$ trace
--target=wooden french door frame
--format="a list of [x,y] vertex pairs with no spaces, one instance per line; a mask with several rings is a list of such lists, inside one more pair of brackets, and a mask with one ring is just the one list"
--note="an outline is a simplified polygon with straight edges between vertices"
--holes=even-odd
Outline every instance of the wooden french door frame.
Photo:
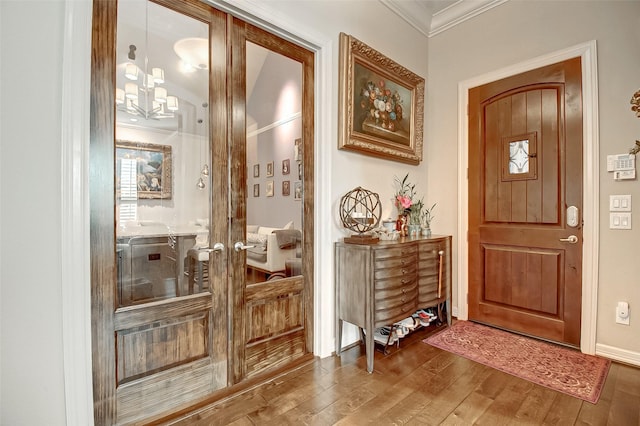
[[[314,161],[314,54],[307,49],[279,37],[238,18],[230,18],[228,24],[231,43],[231,61],[229,65],[231,106],[233,112],[229,151],[232,170],[241,170],[231,174],[230,221],[232,225],[229,245],[236,241],[244,241],[246,228],[246,203],[247,177],[241,172],[247,170],[243,163],[246,156],[246,83],[244,79],[246,64],[246,43],[250,42],[300,63],[302,74],[302,95],[301,104],[302,126],[303,188],[302,211],[302,275],[247,286],[244,277],[231,278],[229,290],[232,320],[229,353],[235,361],[230,364],[229,377],[230,385],[262,373],[267,367],[262,366],[299,362],[312,357],[313,349],[314,300],[313,271],[313,241],[314,227],[312,218],[314,191],[313,179]],[[255,305],[260,305],[261,314],[268,316],[278,306],[295,311],[299,308],[302,315],[302,324],[295,324],[294,315],[287,316],[285,330],[270,329],[268,333],[253,335],[252,328],[261,329],[258,321],[251,318]],[[233,271],[238,270],[242,256],[233,256],[231,260],[234,264]],[[249,351],[249,335],[253,336],[252,351]]]
[[[108,172],[114,162],[115,123],[113,107],[114,103],[113,71],[114,67],[114,35],[112,31],[103,31],[105,26],[114,25],[116,18],[115,3],[96,0],[94,4],[94,22],[100,22],[93,27],[93,39],[98,40],[93,47],[91,117],[90,131],[91,137],[90,164],[99,159],[100,166],[92,170],[89,187],[91,204],[90,220],[92,301],[91,322],[98,325],[93,328],[93,341],[94,420],[102,424],[114,424],[117,420],[116,395],[113,386],[115,376],[112,370],[116,360],[113,339],[115,295],[112,290],[115,279],[115,263],[113,226],[115,222],[112,198],[103,194],[112,194],[114,189],[113,172]],[[314,170],[314,129],[313,125],[303,130],[306,141],[304,153],[305,158],[303,203],[304,209],[303,271],[306,289],[304,302],[307,312],[305,326],[309,332],[305,335],[304,346],[309,357],[313,351],[314,303],[313,228]],[[237,216],[230,215],[228,209],[229,204],[226,194],[230,164],[225,163],[222,167],[213,167],[218,203],[214,203],[213,212],[216,217],[225,217],[222,221],[212,227],[211,241],[244,240],[244,225],[242,234],[223,238],[229,225],[232,235],[245,222]],[[211,149],[226,160],[229,139],[226,132],[227,127],[223,126],[225,130],[211,135],[212,144]],[[306,114],[314,123],[313,68],[305,69],[310,95],[305,101]],[[222,292],[214,298],[212,308],[216,316],[227,312],[226,292]],[[211,101],[228,101],[228,89],[210,84]],[[216,38],[212,33],[214,41],[212,53],[226,48],[229,38]],[[214,257],[214,262],[219,262],[218,266],[210,266],[211,270],[226,271],[227,256]],[[228,387],[244,377],[232,376],[234,364],[229,362]],[[197,0],[187,0],[182,6],[199,8],[200,4]],[[228,83],[228,78],[216,78],[214,66],[209,79]],[[244,135],[244,128],[238,129],[235,122],[234,133]],[[158,3],[170,6],[170,0],[153,0]],[[216,69],[226,74],[230,70],[223,65]],[[220,274],[229,277],[231,283],[234,279],[234,273]],[[217,54],[212,56],[212,64],[222,55]],[[235,187],[244,186],[237,183],[244,180],[236,180]],[[219,342],[221,347],[227,347],[225,342]],[[226,122],[225,117],[218,117],[221,121]],[[226,289],[233,293],[233,287]],[[235,313],[232,308],[228,315]]]
[[457,270],[458,281],[457,292],[457,308],[453,309],[458,319],[468,320],[467,294],[468,290],[468,243],[467,239],[468,227],[468,128],[469,124],[467,110],[469,89],[478,86],[568,59],[576,57],[582,57],[583,97],[583,216],[584,222],[583,235],[584,239],[582,265],[583,271],[581,329],[581,352],[589,354],[595,354],[598,277],[599,214],[598,210],[599,198],[599,148],[598,129],[596,41],[592,41],[552,53],[474,78],[460,82],[458,88],[459,107],[458,114],[458,225]]

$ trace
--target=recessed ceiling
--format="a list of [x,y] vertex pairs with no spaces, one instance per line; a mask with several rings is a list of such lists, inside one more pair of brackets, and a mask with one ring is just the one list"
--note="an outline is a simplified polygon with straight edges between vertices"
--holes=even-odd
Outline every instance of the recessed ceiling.
[[416,29],[426,36],[431,37],[454,26],[503,3],[509,0],[378,0]]

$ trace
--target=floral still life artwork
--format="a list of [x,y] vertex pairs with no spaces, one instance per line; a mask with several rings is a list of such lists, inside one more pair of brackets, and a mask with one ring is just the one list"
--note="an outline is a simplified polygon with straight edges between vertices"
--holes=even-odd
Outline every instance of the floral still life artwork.
[[359,110],[354,118],[354,129],[373,136],[382,136],[398,143],[406,145],[410,145],[410,137],[409,133],[410,125],[408,118],[404,113],[404,99],[410,99],[411,93],[405,88],[391,81],[385,79],[357,63],[355,67],[356,80],[364,83],[354,89],[360,91],[357,95],[359,99]]
[[422,161],[424,116],[424,101],[425,79],[352,36],[340,32],[339,131],[339,149],[352,151],[389,160],[417,165]]

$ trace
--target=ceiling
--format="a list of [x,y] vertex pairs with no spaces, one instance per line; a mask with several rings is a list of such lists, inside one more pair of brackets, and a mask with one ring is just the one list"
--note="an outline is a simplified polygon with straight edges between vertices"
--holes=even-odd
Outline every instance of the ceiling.
[[426,36],[431,37],[471,18],[503,3],[509,0],[378,0],[416,29]]

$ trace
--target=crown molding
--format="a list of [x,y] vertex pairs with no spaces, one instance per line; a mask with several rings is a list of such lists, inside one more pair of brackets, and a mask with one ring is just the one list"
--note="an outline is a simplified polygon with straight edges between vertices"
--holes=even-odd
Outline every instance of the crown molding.
[[428,36],[431,37],[455,26],[463,22],[489,10],[502,4],[509,0],[460,0],[450,6],[433,14],[430,25],[430,30]]
[[414,0],[378,0],[383,4],[422,34],[428,37],[431,23],[432,9],[431,2],[427,2]]
[[509,0],[459,0],[443,9],[433,13],[434,0],[378,0],[384,5],[404,20],[415,29],[427,37],[431,37],[455,26],[482,13],[502,4]]

